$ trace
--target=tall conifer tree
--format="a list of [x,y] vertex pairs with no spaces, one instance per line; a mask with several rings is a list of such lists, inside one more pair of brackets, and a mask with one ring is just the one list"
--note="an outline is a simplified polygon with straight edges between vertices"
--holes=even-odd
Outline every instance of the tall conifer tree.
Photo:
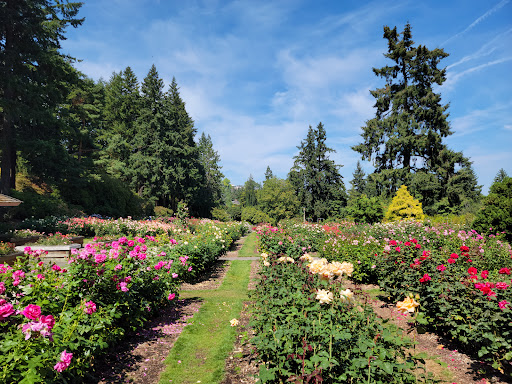
[[[66,155],[60,139],[60,124],[55,117],[56,106],[64,101],[69,85],[78,81],[78,75],[70,65],[70,58],[60,53],[60,43],[64,38],[65,28],[69,25],[76,27],[84,21],[76,17],[82,3],[75,2],[48,0],[2,0],[0,5],[0,142],[2,154],[1,165],[0,192],[7,193],[15,186],[17,155],[20,150],[31,166],[42,176],[57,178],[66,160]],[[20,145],[22,139],[25,145]]]
[[333,160],[329,159],[328,152],[336,152],[332,149],[327,147],[326,143],[326,132],[321,122],[314,130],[310,125],[307,135],[306,140],[301,142],[298,155],[294,157],[295,161],[293,166],[289,174],[289,179],[294,187],[303,207],[305,208],[307,217],[311,217],[315,220],[319,218],[326,218],[330,215],[338,213],[340,208],[346,205],[346,193],[344,183],[338,169],[340,166],[335,164]]
[[377,109],[375,118],[368,121],[362,132],[363,143],[352,148],[361,154],[364,160],[373,160],[383,190],[387,196],[392,195],[400,185],[407,184],[410,173],[421,169],[434,170],[439,153],[444,147],[442,139],[451,134],[446,112],[448,105],[441,105],[441,96],[433,91],[433,86],[443,84],[446,78],[446,70],[438,68],[439,62],[449,55],[441,49],[430,50],[420,45],[415,47],[412,39],[411,26],[407,24],[400,35],[395,28],[384,27],[384,37],[388,42],[388,51],[384,56],[393,61],[391,65],[372,69],[376,75],[386,80],[385,86],[370,92],[376,100],[375,107]]

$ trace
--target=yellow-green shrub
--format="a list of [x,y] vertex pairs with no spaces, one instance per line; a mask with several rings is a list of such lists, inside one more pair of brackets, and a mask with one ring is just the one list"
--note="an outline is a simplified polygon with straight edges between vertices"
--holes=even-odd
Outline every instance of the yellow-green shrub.
[[412,219],[419,220],[423,220],[425,216],[422,209],[422,205],[418,200],[413,198],[408,191],[406,186],[402,185],[393,198],[391,203],[385,215],[385,221],[409,220]]

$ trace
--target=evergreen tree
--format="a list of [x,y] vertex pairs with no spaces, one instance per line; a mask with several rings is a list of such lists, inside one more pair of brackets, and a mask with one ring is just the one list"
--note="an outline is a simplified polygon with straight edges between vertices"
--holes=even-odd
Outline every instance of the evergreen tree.
[[268,165],[265,173],[265,180],[268,180],[274,177],[272,171]]
[[221,171],[220,161],[220,157],[214,149],[210,135],[205,135],[204,131],[199,139],[198,146],[200,163],[204,171],[205,177],[205,184],[202,189],[202,198],[201,196],[203,210],[201,216],[209,216],[210,212],[213,207],[219,206],[222,200],[222,179],[224,176]]
[[257,192],[255,191],[259,188],[259,184],[254,181],[252,173],[249,178],[245,183],[243,189],[241,197],[241,202],[244,207],[250,207],[258,205]]
[[350,183],[352,187],[349,191],[350,195],[353,196],[357,196],[364,193],[365,191],[366,186],[365,173],[361,166],[360,162],[358,161],[354,172],[352,181]]
[[476,219],[471,226],[482,233],[489,234],[495,234],[504,230],[507,241],[512,242],[512,177],[505,177],[501,180],[496,181],[491,185],[489,195],[484,199],[482,208],[478,213]]
[[98,142],[102,149],[98,163],[101,166],[110,174],[126,182],[131,182],[132,176],[130,169],[130,157],[135,146],[136,124],[140,111],[140,97],[138,80],[130,67],[119,73],[114,73],[105,87],[104,127],[98,136]]
[[386,79],[386,85],[371,92],[376,101],[376,117],[368,121],[362,132],[363,143],[353,147],[364,159],[373,160],[376,167],[375,172],[386,196],[393,194],[399,186],[408,182],[408,178],[411,173],[420,170],[430,172],[436,168],[439,153],[444,149],[442,139],[451,134],[446,112],[448,105],[441,105],[441,96],[433,91],[433,86],[443,84],[446,78],[446,70],[437,68],[440,61],[449,55],[441,49],[430,50],[420,45],[415,48],[412,40],[411,27],[407,24],[400,36],[396,28],[384,27],[384,37],[388,42],[388,52],[384,55],[394,63],[390,66],[372,69],[376,75]]
[[168,187],[164,182],[164,175],[167,165],[164,161],[166,148],[162,138],[163,134],[168,130],[170,124],[166,117],[163,104],[163,91],[164,85],[163,81],[159,76],[155,66],[153,64],[141,85],[141,95],[139,115],[136,124],[136,133],[134,139],[134,151],[130,159],[130,166],[132,173],[132,186],[140,197],[153,200],[158,200],[162,198],[165,193],[169,193]]
[[493,181],[493,183],[501,182],[507,177],[509,177],[505,170],[502,168],[501,168],[496,175]]
[[[75,18],[82,3],[75,2],[48,0],[2,0],[0,4],[0,147],[2,154],[1,163],[0,192],[9,193],[10,189],[15,187],[16,168],[18,152],[26,159],[31,169],[41,176],[57,178],[66,164],[66,153],[61,144],[60,130],[61,126],[55,115],[56,107],[64,101],[70,85],[78,81],[78,75],[70,65],[71,59],[59,52],[60,41],[64,39],[65,28],[69,25],[76,27],[81,24],[83,20]],[[19,145],[22,140],[24,145]]]
[[201,210],[201,189],[205,182],[205,175],[204,170],[201,166],[199,156],[199,151],[194,139],[196,132],[193,121],[186,110],[185,103],[181,98],[176,80],[173,78],[168,91],[165,96],[166,117],[171,123],[170,129],[166,130],[164,140],[168,145],[168,152],[165,157],[169,161],[169,165],[165,169],[165,183],[169,192],[169,206],[174,210],[180,200],[187,202],[191,215],[197,215]]
[[326,131],[320,122],[315,130],[310,125],[307,135],[306,140],[301,142],[298,155],[294,157],[295,161],[293,166],[289,174],[289,179],[296,191],[302,206],[305,208],[307,217],[311,217],[315,220],[319,218],[325,218],[331,215],[338,213],[341,208],[346,205],[346,195],[344,183],[338,169],[340,166],[336,165],[333,160],[329,160],[328,153],[335,151],[325,145]]

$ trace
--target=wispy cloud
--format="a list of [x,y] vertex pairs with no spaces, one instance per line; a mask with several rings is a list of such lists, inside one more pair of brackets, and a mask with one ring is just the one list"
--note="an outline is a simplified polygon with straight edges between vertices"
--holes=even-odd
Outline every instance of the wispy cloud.
[[454,35],[442,43],[441,46],[445,46],[446,44],[459,37],[466,33],[472,29],[488,17],[503,7],[508,3],[511,1],[509,0],[502,0],[502,1],[489,10],[479,17],[461,32],[458,33]]
[[460,79],[474,72],[479,71],[485,68],[507,62],[512,60],[512,57],[505,57],[472,67],[461,72],[457,73],[453,73],[447,72],[447,78],[446,82],[442,86],[444,90],[451,90]]
[[469,61],[481,58],[489,55],[498,50],[506,51],[506,45],[510,44],[510,36],[509,36],[512,32],[512,28],[496,36],[482,46],[475,52],[469,55],[464,56],[463,58],[452,64],[446,67],[449,70],[454,67]]

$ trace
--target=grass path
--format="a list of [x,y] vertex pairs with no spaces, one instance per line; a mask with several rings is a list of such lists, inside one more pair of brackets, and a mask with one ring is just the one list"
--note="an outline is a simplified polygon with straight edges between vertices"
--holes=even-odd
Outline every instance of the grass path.
[[[236,335],[235,328],[230,326],[230,320],[239,317],[244,301],[248,301],[248,287],[251,265],[251,261],[241,260],[230,261],[229,269],[220,288],[213,290],[204,290],[182,291],[179,297],[183,299],[194,299],[203,301],[201,308],[181,334],[171,350],[165,361],[166,367],[160,378],[159,384],[167,383],[178,384],[206,383],[211,384],[220,382],[224,375],[225,360],[233,346]],[[256,233],[251,233],[245,240],[244,245],[237,255],[241,256],[254,256],[256,244]]]

